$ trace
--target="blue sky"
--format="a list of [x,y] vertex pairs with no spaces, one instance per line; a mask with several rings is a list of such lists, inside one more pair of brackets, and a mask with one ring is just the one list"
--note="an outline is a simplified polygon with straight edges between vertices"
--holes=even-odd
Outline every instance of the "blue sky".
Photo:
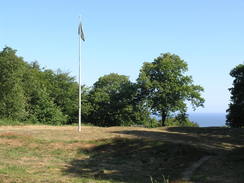
[[109,0],[54,0],[50,1],[46,0],[39,1],[29,0],[10,0],[6,1],[0,0],[0,47],[7,45],[18,50],[18,55],[23,56],[25,60],[29,62],[37,60],[41,65],[55,70],[59,68],[64,71],[70,72],[75,77],[78,73],[78,37],[77,33],[78,21],[78,16],[81,15],[86,41],[82,46],[82,72],[83,84],[92,85],[100,76],[114,72],[129,76],[131,80],[135,81],[143,62],[151,61],[162,53],[169,52],[177,54],[189,64],[188,74],[192,75],[195,83],[202,85],[205,89],[204,96],[206,100],[205,108],[196,110],[199,112],[225,112],[229,102],[229,88],[233,82],[228,72],[236,65],[244,62],[244,0],[206,0],[202,1],[190,0],[125,0],[121,1]]

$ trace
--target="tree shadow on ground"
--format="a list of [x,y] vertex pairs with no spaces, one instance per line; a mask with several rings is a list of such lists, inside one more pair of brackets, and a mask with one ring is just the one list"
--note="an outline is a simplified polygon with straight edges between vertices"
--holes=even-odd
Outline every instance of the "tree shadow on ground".
[[78,158],[70,162],[69,166],[63,171],[67,174],[72,174],[73,176],[91,178],[102,180],[109,180],[130,183],[150,183],[150,176],[158,180],[162,180],[163,176],[168,177],[172,181],[180,179],[182,172],[194,162],[199,160],[200,158],[209,154],[206,150],[199,147],[197,148],[188,144],[176,143],[155,140],[143,139],[127,139],[118,138],[116,139],[104,140],[94,147],[89,149],[80,149],[79,155],[84,155],[84,158]]
[[196,137],[205,140],[205,142],[209,143],[218,144],[224,146],[228,144],[233,146],[233,150],[235,147],[239,148],[240,146],[244,146],[244,128],[235,128],[215,127],[195,128],[190,127],[186,128],[174,127],[172,127],[167,129],[170,133],[171,132],[183,133],[189,136]]
[[183,127],[185,128],[179,127],[170,127],[172,128],[162,129],[162,131],[155,131],[137,130],[133,130],[115,131],[111,133],[126,134],[135,137],[158,140],[182,143],[191,145],[203,148],[214,153],[221,153],[231,149],[238,148],[244,145],[244,129],[240,129],[218,128],[199,128]]
[[237,148],[222,154],[218,156],[213,157],[202,166],[195,171],[193,176],[192,179],[194,182],[209,183],[243,183],[244,181],[244,148]]
[[171,127],[167,128],[167,131],[176,132],[191,134],[205,135],[212,136],[226,136],[235,138],[244,137],[244,128],[236,128],[218,127],[200,127],[202,128],[194,127]]

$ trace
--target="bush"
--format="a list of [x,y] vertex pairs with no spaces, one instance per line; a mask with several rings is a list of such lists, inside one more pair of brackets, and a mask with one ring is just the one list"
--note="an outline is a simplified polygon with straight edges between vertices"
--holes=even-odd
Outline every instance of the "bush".
[[197,123],[193,122],[188,119],[181,121],[179,119],[175,118],[168,118],[166,121],[166,126],[182,127],[199,127],[199,125]]

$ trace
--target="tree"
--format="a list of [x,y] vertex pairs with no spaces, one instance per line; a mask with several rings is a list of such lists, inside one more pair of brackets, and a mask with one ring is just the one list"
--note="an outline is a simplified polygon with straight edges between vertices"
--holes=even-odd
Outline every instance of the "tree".
[[[69,73],[65,73],[61,71],[55,72],[49,69],[41,68],[37,61],[30,63],[25,62],[22,57],[16,56],[16,51],[9,47],[5,47],[0,53],[0,118],[4,118],[18,120],[23,122],[28,121],[50,124],[65,124],[75,122],[77,121],[78,111],[78,84],[73,77],[69,76]],[[82,105],[82,113],[83,117],[87,117],[88,113],[87,107],[88,105]],[[87,91],[86,87],[82,87],[85,91],[82,95],[83,104],[87,101]]]
[[63,114],[67,116],[67,123],[71,123],[76,122],[79,120],[77,119],[78,113],[78,83],[76,82],[74,77],[69,76],[69,73],[66,73],[59,70],[56,73],[51,70],[47,69],[42,72],[43,81],[44,79],[45,83],[46,88],[47,86],[47,91],[55,104],[60,108]]
[[22,58],[16,56],[16,51],[9,47],[5,47],[0,53],[0,108],[0,118],[6,118],[18,120],[22,120],[27,116],[26,105],[26,98],[23,87],[22,86],[22,78],[26,65]]
[[34,61],[34,63],[29,64],[24,73],[21,79],[22,79],[25,95],[27,99],[27,107],[28,115],[26,120],[34,122],[38,122],[40,123],[57,125],[58,124],[65,124],[67,121],[68,116],[62,112],[61,107],[56,104],[53,97],[51,96],[50,85],[53,85],[55,79],[51,78],[47,78],[46,75],[47,76],[46,72],[41,70],[38,63]]
[[165,125],[165,121],[170,114],[178,112],[184,114],[187,110],[187,105],[186,101],[189,101],[193,108],[196,109],[196,107],[203,106],[204,101],[200,93],[204,90],[201,86],[193,84],[192,76],[187,76],[185,73],[188,69],[187,63],[178,56],[174,54],[166,53],[167,54],[162,54],[151,63],[147,62],[144,63],[137,80],[139,88],[139,95],[141,99],[145,99],[154,114],[159,114],[161,117],[161,125],[164,126]]
[[[22,57],[18,57],[15,50],[9,47],[5,47],[0,53],[0,118],[4,118],[18,120],[23,122],[28,121],[50,124],[64,124],[77,122],[78,110],[78,83],[76,82],[74,77],[69,76],[69,73],[65,73],[59,70],[55,72],[49,69],[41,68],[37,61],[30,63],[25,62]],[[82,88],[82,119],[88,119],[91,105],[88,101],[88,90],[84,85]]]
[[100,77],[98,81],[94,85],[90,92],[90,102],[92,105],[93,110],[91,114],[90,120],[97,125],[104,126],[127,125],[131,123],[135,123],[142,119],[143,114],[140,109],[134,102],[136,94],[136,88],[134,84],[130,82],[127,76],[121,75],[115,73],[111,73],[111,74]]
[[226,125],[232,127],[237,127],[239,128],[244,126],[244,82],[244,65],[242,64],[241,64],[237,66],[232,70],[231,69],[230,75],[235,78],[233,82],[233,87],[229,89],[231,94],[231,104],[230,102],[229,107],[227,110],[227,116]]

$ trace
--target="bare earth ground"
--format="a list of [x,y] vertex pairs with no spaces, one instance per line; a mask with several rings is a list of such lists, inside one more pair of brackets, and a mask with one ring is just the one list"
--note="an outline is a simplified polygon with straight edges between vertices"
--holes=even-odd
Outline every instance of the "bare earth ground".
[[183,175],[186,170],[204,157],[211,156],[207,160],[189,174],[189,182],[216,183],[244,183],[244,129],[212,128],[176,128],[178,127],[150,129],[135,127],[115,127],[105,128],[84,126],[81,133],[77,133],[77,127],[71,126],[56,127],[50,126],[5,126],[0,128],[0,182],[6,183],[15,182],[51,182],[64,183],[72,182],[76,183],[81,182],[124,182],[128,183],[141,182],[150,182],[150,176],[156,181],[162,180],[164,176],[172,182],[183,182]]

